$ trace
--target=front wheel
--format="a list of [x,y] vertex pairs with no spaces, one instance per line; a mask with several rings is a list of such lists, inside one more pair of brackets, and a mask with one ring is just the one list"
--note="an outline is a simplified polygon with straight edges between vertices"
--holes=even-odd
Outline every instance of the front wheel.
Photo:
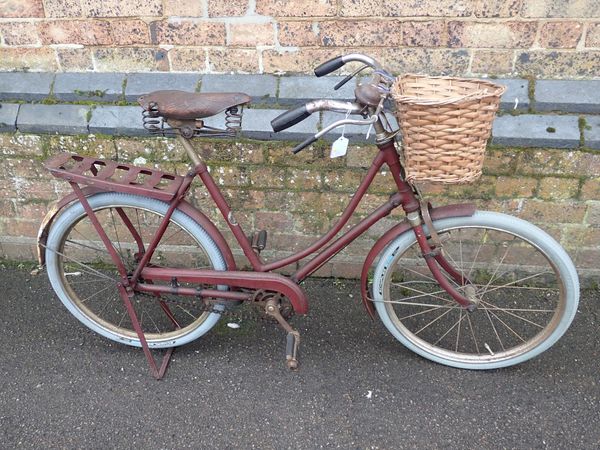
[[392,335],[407,347],[425,358],[453,367],[471,369],[494,369],[518,364],[536,356],[549,348],[565,333],[576,313],[579,295],[579,285],[577,273],[568,255],[554,239],[537,227],[525,221],[503,214],[491,212],[476,212],[473,216],[451,218],[435,221],[434,225],[442,241],[444,257],[471,283],[470,287],[460,286],[449,278],[458,290],[473,298],[478,307],[472,314],[463,309],[441,288],[428,270],[413,232],[409,231],[397,237],[384,251],[376,268],[373,283],[373,298],[380,318]]

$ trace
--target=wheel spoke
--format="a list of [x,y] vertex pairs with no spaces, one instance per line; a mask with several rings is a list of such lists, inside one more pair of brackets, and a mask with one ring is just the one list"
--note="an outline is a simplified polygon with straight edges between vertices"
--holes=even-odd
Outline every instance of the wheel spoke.
[[450,308],[439,316],[424,326],[414,333],[416,335],[417,335],[422,331],[426,329],[434,323],[436,322],[446,315],[451,311],[457,307],[455,306],[451,308]]
[[523,342],[526,342],[518,333],[501,319],[491,310],[485,310],[494,317],[510,331],[516,336]]
[[461,314],[459,320],[453,325],[434,343],[433,342],[434,347],[436,345],[455,328],[460,324],[463,319],[462,315],[462,311],[461,309]]
[[448,303],[453,303],[453,302],[449,300],[438,295],[436,295],[445,292],[444,290],[439,290],[432,293],[428,293],[408,286],[403,284],[395,283],[391,283],[394,285],[398,287],[407,289],[418,293],[423,295],[420,295],[407,298],[409,299],[426,296],[431,296],[432,298],[436,298]]
[[[493,322],[488,309],[485,309],[485,312],[488,319],[497,338],[503,351],[505,351],[505,348],[503,343]],[[486,343],[483,345],[486,346],[486,347],[490,353],[493,353],[489,347],[490,346]]]
[[100,290],[95,292],[89,296],[84,299],[81,300],[81,303],[85,303],[92,298],[100,294],[108,289],[109,289],[114,286],[112,285],[107,285],[107,286]]
[[508,283],[504,285],[495,287],[486,291],[485,294],[489,294],[489,293],[505,287],[511,286],[524,281],[532,279],[536,277],[550,273],[551,272],[542,272],[540,273],[524,277],[518,280],[513,281]]
[[471,333],[475,346],[477,353],[477,354],[481,354],[479,349],[478,342],[476,338],[471,320],[469,314],[466,314],[467,319]]
[[[496,306],[487,302],[482,301],[482,303],[484,303],[491,306],[490,310],[493,311],[501,311],[511,316],[531,324],[543,330],[544,326],[523,317],[516,314],[515,314],[509,310],[502,308]],[[520,311],[526,311],[531,312],[533,311],[527,310],[522,310]],[[545,312],[555,312],[553,311],[545,310],[547,311]]]

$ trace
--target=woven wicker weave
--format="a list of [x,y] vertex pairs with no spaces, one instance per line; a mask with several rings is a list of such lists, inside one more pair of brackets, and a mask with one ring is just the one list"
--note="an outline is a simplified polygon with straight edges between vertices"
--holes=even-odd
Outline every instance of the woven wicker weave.
[[505,92],[505,87],[484,81],[449,77],[431,77],[415,75],[405,75],[397,79],[392,88],[392,94],[397,106],[397,117],[403,137],[404,163],[408,181],[418,182],[423,181],[442,183],[465,183],[474,181],[481,175],[486,145],[491,133],[492,123],[499,105],[500,97]]

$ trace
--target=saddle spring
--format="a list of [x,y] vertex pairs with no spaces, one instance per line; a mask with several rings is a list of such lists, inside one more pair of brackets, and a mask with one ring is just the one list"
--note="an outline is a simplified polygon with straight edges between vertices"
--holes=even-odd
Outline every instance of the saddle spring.
[[148,108],[142,111],[143,127],[148,131],[153,134],[165,136],[174,135],[177,129],[182,135],[187,138],[206,136],[207,137],[234,137],[240,133],[242,125],[243,106],[233,106],[225,110],[225,120],[224,129],[207,125],[204,120],[200,119],[192,120],[167,120],[160,115],[157,104],[154,102],[148,104]]

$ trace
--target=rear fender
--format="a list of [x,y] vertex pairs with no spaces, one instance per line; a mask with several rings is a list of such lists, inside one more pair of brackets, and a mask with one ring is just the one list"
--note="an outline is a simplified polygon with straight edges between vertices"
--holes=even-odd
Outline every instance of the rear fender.
[[[369,295],[369,271],[375,259],[387,245],[400,235],[411,230],[411,226],[405,218],[404,220],[387,231],[375,244],[368,254],[363,265],[361,276],[361,292],[363,305],[371,318],[375,319],[375,309],[372,300]],[[449,205],[431,209],[430,216],[433,221],[453,217],[463,217],[472,216],[476,210],[475,204],[458,204],[456,205]]]
[[[229,246],[221,233],[211,221],[200,211],[184,200],[179,204],[178,209],[185,213],[201,225],[214,241],[224,257],[228,270],[236,270],[236,264],[231,250]],[[44,218],[38,232],[37,239],[38,262],[41,266],[45,266],[45,248],[49,231],[51,226],[57,215],[66,207],[78,200],[75,193],[71,193],[53,204],[51,208]],[[99,192],[105,192],[100,189],[91,187],[84,187],[82,190],[85,196],[88,197]]]

